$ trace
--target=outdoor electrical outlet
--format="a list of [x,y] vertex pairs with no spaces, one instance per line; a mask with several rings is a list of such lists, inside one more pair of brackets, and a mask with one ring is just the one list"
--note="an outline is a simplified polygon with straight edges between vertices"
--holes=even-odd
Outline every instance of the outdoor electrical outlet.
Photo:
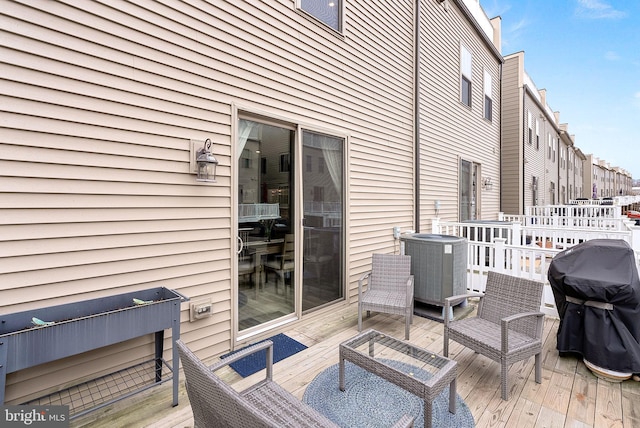
[[394,239],[399,239],[400,237],[400,228],[399,226],[395,226],[393,229],[393,235]]
[[197,302],[192,302],[190,310],[190,322],[193,322],[197,320],[209,317],[213,315],[211,298],[206,300],[202,300]]

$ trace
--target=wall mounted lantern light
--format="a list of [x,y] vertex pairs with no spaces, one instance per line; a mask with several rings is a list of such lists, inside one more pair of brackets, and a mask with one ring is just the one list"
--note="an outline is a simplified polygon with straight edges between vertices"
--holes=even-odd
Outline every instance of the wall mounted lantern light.
[[[197,176],[196,181],[207,182],[216,182],[216,169],[219,162],[211,152],[212,143],[210,139],[206,139],[202,147],[191,156],[195,158],[195,165],[194,165]],[[192,139],[192,154],[194,151],[194,142]]]
[[485,179],[484,177],[482,183],[483,189],[488,191],[492,190],[493,185],[492,180],[490,177],[486,177]]

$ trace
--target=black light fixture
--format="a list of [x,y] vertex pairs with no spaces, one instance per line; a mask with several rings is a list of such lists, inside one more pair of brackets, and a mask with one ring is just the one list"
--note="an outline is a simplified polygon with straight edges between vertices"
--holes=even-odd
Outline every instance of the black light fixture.
[[204,143],[202,148],[196,152],[197,177],[196,180],[203,182],[216,182],[216,169],[219,161],[213,155],[210,150],[212,145],[211,140],[207,138]]

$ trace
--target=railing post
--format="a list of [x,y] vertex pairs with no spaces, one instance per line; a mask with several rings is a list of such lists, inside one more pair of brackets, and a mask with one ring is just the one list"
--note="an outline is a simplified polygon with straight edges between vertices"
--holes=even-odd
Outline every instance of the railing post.
[[505,242],[506,244],[506,238],[494,238],[494,244],[495,254],[494,267],[497,272],[504,273],[505,271],[506,247]]
[[441,234],[439,223],[439,219],[440,218],[436,217],[432,219],[432,233],[437,234]]
[[510,244],[512,245],[516,245],[520,246],[522,245],[526,245],[526,237],[522,237],[522,227],[521,223],[515,221],[512,225],[512,238]]
[[636,253],[640,253],[640,226],[631,226],[630,228],[632,233],[631,240],[631,246]]

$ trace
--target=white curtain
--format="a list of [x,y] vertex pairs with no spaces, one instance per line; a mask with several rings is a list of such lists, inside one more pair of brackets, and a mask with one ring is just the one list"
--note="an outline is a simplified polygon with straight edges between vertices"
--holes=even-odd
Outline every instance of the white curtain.
[[244,119],[240,119],[239,122],[238,148],[236,163],[240,159],[247,141],[254,127],[259,124],[255,122]]
[[338,138],[319,134],[316,134],[304,131],[303,144],[306,146],[321,149],[322,151],[325,163],[335,189],[338,194],[341,194],[342,184],[342,171],[343,167],[342,163],[343,153],[342,144],[343,140]]

